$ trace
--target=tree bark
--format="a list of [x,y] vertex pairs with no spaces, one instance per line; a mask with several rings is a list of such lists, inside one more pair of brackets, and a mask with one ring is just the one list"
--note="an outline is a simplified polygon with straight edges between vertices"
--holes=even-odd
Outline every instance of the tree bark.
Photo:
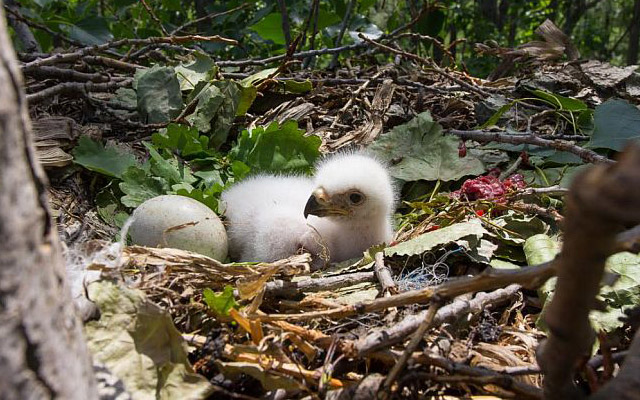
[[90,358],[82,335],[81,324],[75,312],[68,288],[56,230],[51,221],[45,189],[46,179],[42,169],[37,163],[31,139],[30,125],[21,76],[7,29],[4,11],[0,1],[0,277],[0,396],[4,399],[93,399],[97,397]]
[[629,43],[627,57],[627,65],[633,65],[638,62],[639,45],[640,37],[640,0],[635,0],[634,6],[633,15],[630,27]]

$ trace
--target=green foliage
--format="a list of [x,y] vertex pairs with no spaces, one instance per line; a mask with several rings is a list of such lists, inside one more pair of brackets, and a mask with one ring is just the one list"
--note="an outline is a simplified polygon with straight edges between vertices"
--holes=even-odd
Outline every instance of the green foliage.
[[109,29],[108,23],[104,18],[92,16],[76,22],[71,28],[69,37],[84,44],[91,45],[99,45],[113,39],[113,35]]
[[199,82],[210,82],[214,80],[217,73],[218,69],[213,60],[208,55],[198,52],[192,55],[196,58],[192,61],[182,63],[174,68],[180,83],[180,88],[182,91],[193,90]]
[[108,223],[121,224],[126,215],[126,208],[135,208],[148,199],[165,194],[176,194],[196,199],[217,212],[218,200],[223,190],[235,181],[243,178],[252,171],[293,172],[309,172],[319,153],[320,139],[314,136],[304,137],[304,131],[298,129],[296,122],[288,122],[280,126],[276,122],[267,127],[256,127],[250,136],[246,130],[240,135],[238,144],[231,149],[228,156],[224,156],[211,147],[208,136],[201,135],[197,128],[173,124],[152,135],[151,142],[142,142],[149,154],[149,159],[143,164],[138,163],[132,155],[110,147],[106,148],[99,143],[84,137],[73,153],[79,158],[75,161],[86,168],[114,179],[118,187],[101,194],[97,200],[100,216]]
[[150,123],[157,123],[166,122],[179,115],[183,105],[179,81],[173,68],[156,65],[148,70],[140,71],[136,76],[137,81],[136,88],[138,109],[143,119]]
[[87,136],[81,136],[73,153],[76,163],[92,171],[116,178],[121,178],[123,174],[128,168],[137,164],[135,157],[130,151],[126,151],[114,146],[105,147],[102,143],[93,140]]
[[259,126],[250,132],[246,130],[239,135],[237,146],[232,149],[229,154],[233,159],[241,161],[252,169],[270,172],[278,171],[289,172],[310,172],[313,164],[320,154],[319,149],[322,140],[316,136],[305,136],[304,131],[299,129],[296,122],[290,121],[280,125],[275,121],[265,128]]
[[421,180],[434,181],[438,180],[445,181],[457,180],[465,176],[481,174],[486,170],[481,161],[469,154],[463,158],[458,157],[458,139],[452,136],[443,134],[441,126],[432,119],[431,114],[425,111],[406,124],[397,126],[377,140],[368,148],[375,154],[392,165],[390,169],[393,177],[405,181],[414,181]]
[[595,148],[610,149],[620,151],[624,148],[628,141],[640,139],[640,111],[634,106],[624,100],[610,100],[596,107],[594,118],[594,130],[588,147]]
[[218,315],[225,316],[229,316],[229,311],[233,308],[238,308],[239,306],[234,297],[234,287],[226,285],[223,292],[217,294],[208,288],[204,289],[203,293],[203,297],[206,304]]
[[[572,37],[584,58],[608,59],[620,64],[627,52],[628,40],[623,40],[631,21],[633,2],[626,0],[595,1],[591,7],[578,7],[580,3],[563,0],[553,2],[534,0],[515,2],[481,1],[466,0],[457,2],[434,1],[430,3],[430,9],[410,28],[414,32],[437,38],[447,47],[460,38],[465,38],[467,44],[482,43],[507,47],[513,47],[537,39],[534,31],[545,19],[550,18]],[[163,35],[158,24],[140,2],[131,0],[117,0],[109,2],[94,0],[25,0],[20,2],[23,14],[34,21],[86,45],[98,44],[116,38],[144,38]],[[275,0],[266,0],[191,27],[182,33],[217,34],[242,41],[242,47],[229,47],[219,43],[202,43],[201,47],[210,54],[226,59],[245,58],[248,53],[255,57],[265,57],[284,53],[285,40],[282,28],[282,18]],[[375,35],[391,32],[409,22],[420,10],[420,2],[401,0],[378,1],[363,0],[356,3],[342,44],[358,42],[357,33]],[[301,50],[309,50],[312,35],[316,45],[332,47],[347,7],[348,0],[320,0],[318,16],[313,23],[306,24],[310,11],[309,2],[301,0],[294,0],[286,2],[292,37],[297,37],[306,28]],[[207,14],[227,11],[243,4],[241,0],[231,0],[227,2],[205,2],[196,10],[195,3],[176,0],[161,0],[150,5],[164,27],[169,30]],[[498,65],[499,59],[476,54],[472,45],[461,44],[456,46],[456,63],[464,62],[473,76],[486,76]],[[409,39],[402,39],[401,46],[448,64],[441,50],[430,41],[417,42]],[[50,51],[55,45],[52,35],[36,29],[35,34],[44,51]],[[332,56],[318,57],[319,63],[326,65]]]
[[257,33],[262,39],[267,40],[279,45],[285,45],[285,38],[282,29],[282,14],[275,12],[270,14],[269,14],[255,24],[251,26],[251,29]]

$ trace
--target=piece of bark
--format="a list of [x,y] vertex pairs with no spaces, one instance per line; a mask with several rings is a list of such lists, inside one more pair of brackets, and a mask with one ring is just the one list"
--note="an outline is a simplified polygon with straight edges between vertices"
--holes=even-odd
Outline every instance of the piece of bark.
[[5,23],[4,10],[0,5],[0,108],[0,338],[0,385],[3,399],[93,399],[97,397],[90,358],[83,337],[80,321],[76,315],[68,288],[56,230],[52,225],[46,197],[44,172],[37,162],[32,143],[31,131],[21,76]]

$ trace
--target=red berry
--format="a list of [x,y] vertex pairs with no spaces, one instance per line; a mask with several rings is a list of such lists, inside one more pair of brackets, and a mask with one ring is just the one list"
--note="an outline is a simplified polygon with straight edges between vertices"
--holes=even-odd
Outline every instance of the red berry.
[[458,149],[458,154],[459,158],[463,158],[466,157],[467,151],[467,149],[466,144],[464,140],[462,140],[459,142]]

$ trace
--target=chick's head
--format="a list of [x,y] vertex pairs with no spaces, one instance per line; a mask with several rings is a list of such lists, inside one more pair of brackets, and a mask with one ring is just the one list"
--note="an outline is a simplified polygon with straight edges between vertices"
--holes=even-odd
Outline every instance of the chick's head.
[[344,153],[330,157],[319,165],[315,174],[314,180],[316,188],[308,199],[304,212],[305,217],[312,215],[323,217],[346,219],[354,219],[373,218],[387,216],[393,212],[395,200],[395,191],[389,174],[385,166],[375,158],[359,153]]

